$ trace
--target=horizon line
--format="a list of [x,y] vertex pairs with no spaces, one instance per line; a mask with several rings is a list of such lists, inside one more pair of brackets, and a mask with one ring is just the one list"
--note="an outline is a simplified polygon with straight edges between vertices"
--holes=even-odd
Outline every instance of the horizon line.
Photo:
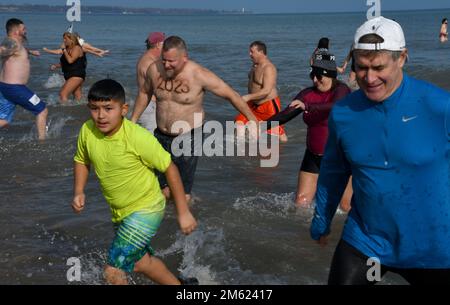
[[[225,12],[229,13],[230,12],[239,14],[242,9],[222,9],[200,8],[171,8],[149,7],[133,7],[119,6],[97,5],[83,5],[82,9],[91,8],[104,8],[127,9],[131,9],[136,10],[143,9],[168,10],[166,11],[175,10],[190,10],[202,12],[206,12],[208,11],[220,13]],[[246,9],[245,13],[240,14],[243,15],[256,15],[289,14],[324,14],[343,13],[341,14],[350,13],[362,13],[367,11],[365,10],[350,10],[322,11],[312,10],[314,11],[280,12],[261,12],[255,11],[251,9]],[[420,11],[449,10],[450,10],[450,6],[448,7],[431,8],[415,9],[390,9],[382,10],[385,12],[397,12]],[[65,5],[36,4],[15,4],[11,3],[9,4],[0,4],[0,7],[11,6],[19,7],[24,6],[36,6],[59,7],[69,7]],[[0,11],[2,13],[8,11]]]

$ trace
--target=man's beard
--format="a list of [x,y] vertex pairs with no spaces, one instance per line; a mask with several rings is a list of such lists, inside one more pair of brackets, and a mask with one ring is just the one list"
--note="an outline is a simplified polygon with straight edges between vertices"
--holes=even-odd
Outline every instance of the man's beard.
[[175,72],[176,71],[172,70],[167,71],[166,69],[165,73],[167,78],[169,79],[173,79],[175,76]]
[[23,34],[21,35],[22,41],[24,44],[28,43],[28,40],[26,34]]

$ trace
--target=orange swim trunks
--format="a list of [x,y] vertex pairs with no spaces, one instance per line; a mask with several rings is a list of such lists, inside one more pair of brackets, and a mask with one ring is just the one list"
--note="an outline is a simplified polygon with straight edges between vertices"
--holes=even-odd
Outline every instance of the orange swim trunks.
[[[253,101],[248,102],[248,106],[259,121],[264,121],[268,119],[279,112],[280,112],[281,106],[279,97],[272,99],[258,105],[252,102]],[[283,126],[279,126],[266,131],[270,134],[280,135],[284,135],[285,133]],[[235,122],[241,122],[245,124],[249,121],[243,114],[240,114],[235,117]]]

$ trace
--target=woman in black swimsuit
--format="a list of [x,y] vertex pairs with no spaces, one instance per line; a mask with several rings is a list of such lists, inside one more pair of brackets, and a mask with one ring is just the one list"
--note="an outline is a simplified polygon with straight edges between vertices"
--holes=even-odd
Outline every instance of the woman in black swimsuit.
[[85,79],[87,62],[85,54],[82,49],[75,34],[65,32],[63,35],[63,43],[61,46],[62,55],[60,59],[60,64],[51,66],[52,71],[58,67],[61,67],[66,81],[65,82],[59,93],[61,102],[66,103],[70,95],[73,94],[75,100],[79,101],[82,96],[82,85]]

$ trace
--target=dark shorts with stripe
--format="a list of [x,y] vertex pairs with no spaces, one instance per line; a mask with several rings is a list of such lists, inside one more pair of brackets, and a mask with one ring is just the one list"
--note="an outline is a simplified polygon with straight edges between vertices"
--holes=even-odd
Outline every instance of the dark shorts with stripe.
[[25,109],[36,115],[40,114],[46,107],[46,104],[32,91],[24,85],[16,84],[8,84],[0,82],[0,91],[4,98],[12,104],[19,105]]

